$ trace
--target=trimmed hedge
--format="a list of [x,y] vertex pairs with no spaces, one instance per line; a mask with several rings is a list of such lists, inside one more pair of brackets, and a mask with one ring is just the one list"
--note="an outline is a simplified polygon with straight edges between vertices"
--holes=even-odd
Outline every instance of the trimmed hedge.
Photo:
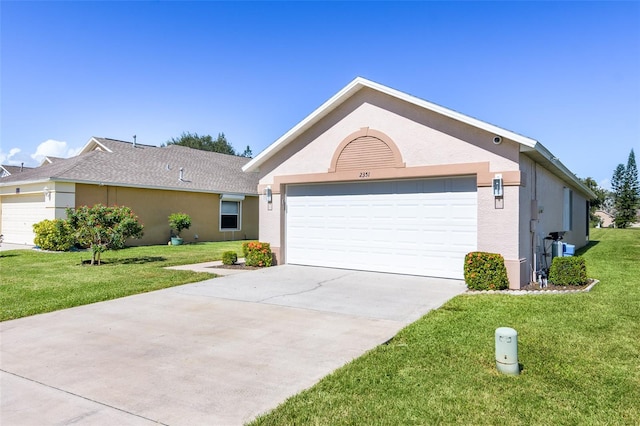
[[36,236],[33,242],[43,250],[58,251],[67,251],[72,247],[75,241],[74,231],[68,221],[63,219],[48,220],[46,219],[33,225],[33,229]]
[[272,266],[273,258],[269,243],[261,242],[246,242],[242,244],[243,253],[245,258],[245,265],[249,266],[266,267]]
[[236,252],[232,251],[227,251],[222,254],[222,263],[225,265],[232,265],[236,263],[238,258]]
[[578,286],[586,284],[588,282],[585,259],[579,256],[574,256],[570,257],[554,257],[549,273],[549,282],[561,286]]
[[468,288],[476,290],[500,290],[508,288],[508,281],[506,269],[503,256],[499,254],[483,252],[470,252],[465,256],[464,271],[464,278]]

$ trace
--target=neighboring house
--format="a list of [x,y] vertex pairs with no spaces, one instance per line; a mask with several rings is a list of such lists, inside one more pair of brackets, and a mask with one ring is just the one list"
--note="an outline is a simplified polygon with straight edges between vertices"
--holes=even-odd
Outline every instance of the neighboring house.
[[601,210],[597,210],[594,214],[600,219],[600,227],[605,228],[610,227],[614,225],[614,219],[613,215]]
[[192,226],[180,235],[187,241],[214,241],[258,238],[258,218],[257,173],[243,173],[242,166],[249,162],[247,158],[197,150],[175,145],[158,147],[93,137],[76,157],[47,160],[39,167],[0,179],[0,202],[1,216],[0,229],[6,243],[33,244],[34,235],[32,225],[44,219],[66,218],[66,208],[100,203],[111,206],[118,205],[131,207],[144,226],[144,238],[130,241],[132,245],[166,244],[171,237],[167,218],[171,213],[184,212],[192,216]]
[[[512,289],[532,280],[534,270],[544,266],[545,251],[551,252],[548,233],[565,230],[564,241],[580,247],[588,242],[589,212],[587,200],[595,196],[565,166],[537,141],[367,80],[358,77],[243,167],[244,171],[259,173],[260,211],[260,240],[270,242],[278,262],[461,279],[463,275],[463,260],[466,253],[477,250],[503,254]],[[492,185],[495,178],[501,179],[502,186],[494,196]]]
[[25,167],[24,165],[19,166],[11,165],[1,165],[0,168],[0,178],[2,178],[17,174],[27,170],[31,170],[33,168],[29,167]]
[[65,160],[65,158],[49,156],[47,156],[42,160],[41,165],[41,166],[43,165],[50,164],[57,161]]

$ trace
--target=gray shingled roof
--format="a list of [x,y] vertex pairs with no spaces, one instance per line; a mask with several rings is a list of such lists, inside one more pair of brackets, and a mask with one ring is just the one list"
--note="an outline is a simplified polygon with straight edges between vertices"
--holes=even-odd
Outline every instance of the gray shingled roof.
[[2,165],[2,169],[3,168],[12,175],[14,175],[18,173],[22,173],[25,171],[30,170],[33,168],[24,166],[6,165]]
[[[43,167],[36,168],[3,178],[0,185],[5,186],[11,184],[44,181],[65,181],[113,185],[206,192],[252,194],[257,194],[258,173],[245,173],[240,169],[251,159],[242,157],[192,149],[174,145],[159,147],[137,144],[135,148],[132,143],[103,138],[94,138],[113,152],[95,150],[67,159],[56,161]],[[183,181],[179,180],[181,167],[183,170]]]

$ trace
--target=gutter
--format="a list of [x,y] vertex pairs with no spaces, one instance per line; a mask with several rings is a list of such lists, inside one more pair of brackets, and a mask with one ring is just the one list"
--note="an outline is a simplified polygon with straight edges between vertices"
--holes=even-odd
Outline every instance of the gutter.
[[589,199],[593,199],[597,198],[596,194],[579,180],[564,164],[545,147],[540,142],[536,142],[535,147],[530,148],[521,144],[520,152],[525,153],[525,154],[534,152],[538,154],[543,158],[543,162],[537,161],[551,170],[551,172],[567,183],[580,189]]
[[[256,191],[255,193],[249,192],[233,192],[222,190],[209,190],[189,188],[168,187],[130,184],[122,183],[92,181],[86,180],[70,179],[50,177],[31,181],[17,181],[4,183],[0,183],[0,187],[18,186],[20,185],[53,182],[71,183],[104,186],[112,186],[132,188],[174,191],[217,194],[241,194],[247,196],[257,196],[260,194]],[[14,195],[12,194],[3,194],[6,195]]]

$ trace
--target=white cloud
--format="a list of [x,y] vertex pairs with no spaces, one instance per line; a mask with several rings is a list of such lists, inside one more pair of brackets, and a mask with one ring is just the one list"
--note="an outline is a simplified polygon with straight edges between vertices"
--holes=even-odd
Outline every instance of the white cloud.
[[66,158],[77,155],[82,148],[69,148],[67,142],[50,139],[38,145],[35,153],[31,154],[31,158],[40,163],[46,156],[55,157]]
[[599,187],[600,187],[607,190],[611,190],[611,183],[610,179],[607,178],[602,180],[598,183]]
[[31,154],[31,158],[39,162],[43,160],[47,156],[60,157],[64,157],[68,150],[66,142],[50,139],[38,145],[35,153]]
[[22,162],[18,155],[22,151],[18,148],[11,148],[8,153],[2,152],[0,149],[0,163],[8,165],[20,165]]

